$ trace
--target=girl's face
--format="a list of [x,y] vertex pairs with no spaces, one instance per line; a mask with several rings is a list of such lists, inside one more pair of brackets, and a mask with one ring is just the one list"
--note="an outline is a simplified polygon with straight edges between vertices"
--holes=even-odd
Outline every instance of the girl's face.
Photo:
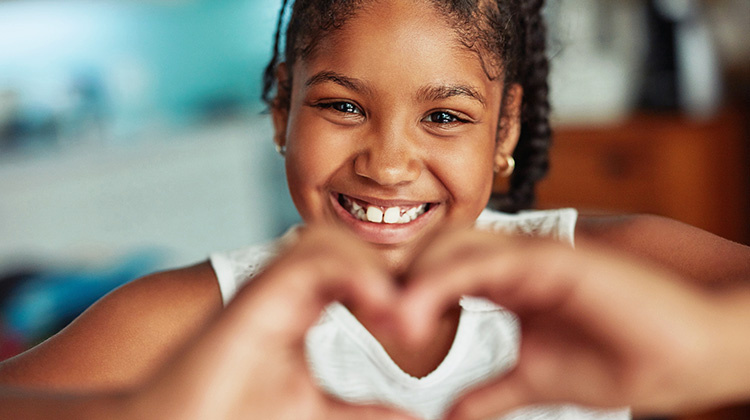
[[[339,30],[331,33],[318,45],[311,56],[294,64],[289,110],[273,109],[276,139],[286,145],[286,172],[293,201],[305,222],[343,226],[380,250],[393,273],[399,273],[437,231],[445,228],[470,226],[486,205],[491,192],[494,162],[504,162],[515,146],[519,124],[516,117],[503,122],[503,136],[498,137],[498,122],[503,93],[502,81],[489,79],[477,54],[462,44],[447,21],[424,1],[380,0],[363,8]],[[518,116],[519,94],[510,107],[503,115]]]

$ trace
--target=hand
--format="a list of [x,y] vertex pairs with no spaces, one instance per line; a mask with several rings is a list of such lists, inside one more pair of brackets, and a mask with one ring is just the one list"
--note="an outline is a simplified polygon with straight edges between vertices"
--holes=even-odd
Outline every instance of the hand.
[[[413,320],[406,327],[407,336],[416,341],[427,337],[440,313],[464,294],[487,297],[513,311],[519,316],[522,328],[519,362],[513,371],[480,387],[460,400],[448,418],[452,420],[478,419],[507,412],[513,408],[540,403],[574,403],[586,406],[612,408],[630,406],[635,414],[678,413],[750,397],[746,382],[738,387],[736,364],[727,361],[727,368],[717,368],[715,353],[733,355],[747,367],[747,357],[723,344],[727,337],[736,337],[739,330],[727,331],[725,325],[736,325],[737,311],[743,305],[736,298],[701,290],[669,272],[599,250],[592,244],[579,244],[577,250],[546,241],[521,238],[514,239],[477,231],[461,231],[447,233],[415,261],[401,311],[403,319]],[[745,331],[749,318],[745,312]]]
[[360,313],[377,321],[382,318],[395,298],[392,281],[380,268],[370,250],[344,233],[327,229],[307,228],[293,244],[280,257],[244,288],[202,335],[169,365],[145,388],[131,397],[128,402],[139,412],[153,418],[206,419],[382,419],[405,420],[412,418],[387,408],[349,405],[326,395],[313,384],[304,358],[304,337],[307,330],[318,318],[322,309],[333,300],[345,301],[358,308]]

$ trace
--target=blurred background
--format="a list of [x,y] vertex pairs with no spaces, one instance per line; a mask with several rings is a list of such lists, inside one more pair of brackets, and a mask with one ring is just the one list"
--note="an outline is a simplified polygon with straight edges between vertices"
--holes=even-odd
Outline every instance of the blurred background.
[[[279,0],[5,0],[0,2],[0,334],[0,360],[49,336],[105,292],[144,273],[204,260],[209,252],[235,248],[273,238],[299,219],[286,192],[282,161],[272,146],[270,122],[259,99],[261,71],[269,59]],[[552,99],[556,133],[550,178],[540,185],[539,207],[573,206],[585,213],[647,212],[673,217],[740,242],[750,243],[748,121],[750,103],[750,4],[747,0],[548,0]]]
[[582,0],[553,0],[548,3],[551,38],[550,42],[552,103],[555,116],[555,140],[551,154],[551,173],[539,187],[540,207],[574,206],[585,213],[643,212],[668,216],[746,244],[750,238],[748,182],[750,178],[748,120],[750,108],[750,2],[741,0],[632,0],[610,1]]
[[269,57],[280,2],[251,0],[143,0],[54,1],[0,0],[0,317],[3,323],[0,359],[45,338],[110,289],[146,273],[205,260],[211,251],[234,249],[274,237],[298,219],[287,193],[282,161],[272,145],[270,120],[262,113],[260,76]]

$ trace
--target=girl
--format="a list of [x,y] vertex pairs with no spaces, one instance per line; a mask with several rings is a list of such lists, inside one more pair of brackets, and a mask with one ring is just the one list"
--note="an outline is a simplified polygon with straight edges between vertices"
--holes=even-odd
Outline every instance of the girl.
[[[487,242],[474,228],[548,236],[571,244],[575,235],[592,237],[667,265],[689,277],[719,284],[749,275],[748,249],[676,223],[656,218],[634,218],[611,221],[578,220],[574,210],[506,214],[486,211],[494,175],[512,176],[508,193],[492,202],[510,213],[532,205],[534,185],[546,171],[549,134],[542,1],[339,0],[329,1],[299,0],[294,4],[287,28],[284,53],[277,52],[282,30],[277,34],[277,50],[266,74],[266,97],[270,102],[277,146],[284,156],[291,195],[307,226],[344,229],[376,250],[374,257],[362,257],[395,282],[407,285],[437,261],[448,262],[468,279],[501,273],[493,264],[504,252],[505,241]],[[365,283],[377,276],[353,263],[348,240],[309,229],[292,231],[283,241],[228,253],[213,254],[209,263],[153,275],[126,285],[101,300],[59,334],[26,353],[1,365],[2,383],[76,392],[128,388],[149,378],[246,284],[268,283],[290,277],[354,278]],[[398,407],[424,418],[440,418],[463,391],[487,379],[509,372],[518,357],[518,327],[514,317],[486,300],[467,297],[441,314],[432,338],[420,345],[409,344],[376,323],[356,301],[330,305],[307,337],[307,350],[313,375],[324,390],[348,402],[379,402]],[[599,412],[560,406],[522,409],[511,418],[628,418],[627,411]],[[432,243],[439,234],[444,235],[439,249]],[[696,243],[711,251],[696,252]],[[278,315],[278,307],[266,311]]]

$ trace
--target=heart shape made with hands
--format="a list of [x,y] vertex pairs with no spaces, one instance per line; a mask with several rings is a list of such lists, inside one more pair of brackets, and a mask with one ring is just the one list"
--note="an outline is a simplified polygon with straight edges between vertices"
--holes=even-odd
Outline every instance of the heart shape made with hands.
[[[615,407],[627,400],[616,391],[623,389],[618,370],[623,368],[623,354],[613,351],[601,329],[588,330],[580,324],[582,314],[567,311],[572,297],[569,280],[579,275],[581,264],[589,262],[575,256],[570,248],[549,241],[535,242],[472,230],[448,232],[433,240],[427,248],[413,260],[405,275],[396,280],[386,272],[366,245],[341,232],[309,228],[262,276],[275,279],[265,282],[278,288],[277,304],[286,313],[272,319],[275,326],[286,323],[298,325],[290,335],[298,346],[306,330],[314,324],[323,308],[332,301],[341,301],[380,342],[395,362],[414,376],[423,376],[440,363],[453,342],[456,329],[456,305],[461,296],[468,295],[488,298],[521,315],[523,333],[518,364],[513,370],[478,385],[476,389],[456,401],[450,419],[477,419],[506,412],[513,408],[534,404],[562,402],[604,404]],[[597,400],[603,389],[612,391],[606,400]],[[431,352],[432,361],[422,356],[422,352]],[[598,307],[599,312],[607,316],[607,308]],[[421,363],[416,370],[410,368],[415,361]],[[600,269],[607,264],[587,267]]]
[[[426,376],[442,362],[454,342],[460,311],[457,304],[462,295],[478,291],[470,282],[455,282],[450,279],[469,278],[469,273],[465,270],[482,266],[475,264],[488,256],[483,240],[499,241],[496,235],[483,234],[475,235],[475,231],[456,233],[443,240],[436,241],[413,261],[409,271],[397,281],[380,266],[379,260],[366,245],[342,233],[308,228],[292,245],[252,283],[279,292],[275,297],[277,304],[269,306],[284,309],[264,318],[276,326],[265,326],[278,330],[279,325],[292,326],[288,332],[290,343],[301,343],[300,335],[315,323],[320,312],[329,303],[336,300],[343,302],[366,329],[379,341],[393,361],[405,372],[416,377]],[[444,286],[436,288],[434,282],[439,271]],[[395,287],[398,282],[407,287]],[[271,296],[263,300],[274,300]]]

